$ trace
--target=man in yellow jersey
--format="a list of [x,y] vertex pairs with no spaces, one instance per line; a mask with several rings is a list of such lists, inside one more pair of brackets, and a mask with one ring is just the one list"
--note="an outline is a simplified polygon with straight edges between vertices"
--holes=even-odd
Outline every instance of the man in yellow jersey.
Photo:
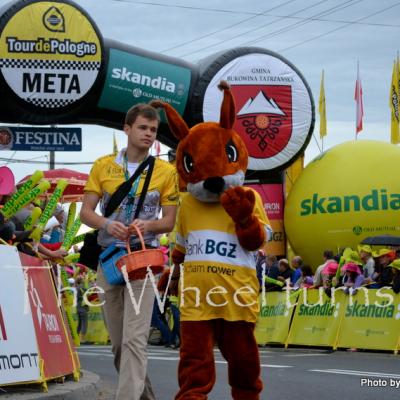
[[[156,138],[159,121],[158,111],[147,104],[137,104],[126,113],[124,130],[128,138],[127,146],[117,154],[107,155],[96,160],[92,168],[86,186],[81,212],[81,221],[92,228],[99,229],[98,244],[104,248],[114,244],[122,247],[126,245],[129,224],[135,223],[143,235],[147,247],[158,247],[157,234],[172,231],[174,225],[178,198],[177,178],[175,168],[166,162],[156,158],[149,186],[141,209],[137,218],[133,219],[145,179],[148,167],[132,185],[130,192],[121,202],[115,211],[107,219],[103,216],[107,203],[120,184],[131,177],[141,162],[149,156],[149,151]],[[137,280],[129,282],[137,303],[143,292],[139,313],[134,309],[127,285],[111,285],[105,279],[102,267],[98,267],[98,286],[105,290],[104,310],[107,327],[109,331],[114,355],[114,363],[119,375],[117,394],[117,400],[151,400],[155,399],[146,371],[147,367],[146,347],[150,325],[154,299],[154,291],[150,281],[145,285],[145,280]],[[133,235],[130,240],[130,245],[133,250],[138,249],[139,239]],[[95,209],[99,202],[102,215],[96,214]],[[158,218],[161,210],[162,217]]]

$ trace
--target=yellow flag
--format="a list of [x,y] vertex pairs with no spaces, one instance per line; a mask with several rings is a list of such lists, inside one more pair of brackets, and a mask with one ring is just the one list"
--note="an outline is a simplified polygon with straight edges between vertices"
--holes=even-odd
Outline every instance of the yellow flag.
[[116,154],[118,153],[118,148],[115,135],[115,131],[113,134],[113,153]]
[[390,87],[390,93],[389,104],[391,112],[391,143],[396,144],[400,142],[399,127],[399,92],[398,61],[393,63],[392,79]]
[[324,71],[322,71],[321,81],[320,88],[319,107],[320,121],[320,137],[321,139],[325,136],[327,135],[327,130],[326,109],[326,102],[325,98],[324,81]]

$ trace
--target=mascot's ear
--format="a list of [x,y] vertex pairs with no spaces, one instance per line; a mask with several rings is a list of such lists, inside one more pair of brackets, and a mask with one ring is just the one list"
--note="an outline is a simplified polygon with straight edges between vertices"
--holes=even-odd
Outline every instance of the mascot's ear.
[[163,108],[166,114],[169,126],[172,132],[177,139],[181,140],[188,135],[189,129],[186,123],[175,109],[167,103],[158,100],[154,100],[149,103],[155,108]]
[[218,86],[219,89],[224,91],[224,95],[223,100],[221,107],[220,120],[220,127],[227,129],[231,129],[235,121],[235,106],[234,99],[230,90],[230,86],[227,82],[222,80]]

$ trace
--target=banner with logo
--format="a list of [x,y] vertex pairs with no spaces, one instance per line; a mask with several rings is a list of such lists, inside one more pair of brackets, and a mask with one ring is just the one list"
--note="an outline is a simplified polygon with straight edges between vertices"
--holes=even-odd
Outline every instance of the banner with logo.
[[41,381],[38,349],[30,304],[24,293],[26,293],[24,275],[19,256],[16,247],[10,246],[0,245],[0,257],[1,261],[0,274],[0,385],[13,383],[39,381]]
[[140,55],[131,54],[131,53],[115,49],[110,49],[110,56],[109,60],[106,81],[99,102],[99,107],[123,112],[125,112],[136,103],[147,103],[155,98],[166,102],[170,104],[181,114],[183,114],[188,97],[191,79],[191,70],[186,68]]
[[26,268],[28,282],[27,287],[28,295],[32,311],[34,325],[41,358],[44,360],[44,378],[49,379],[74,373],[74,363],[71,352],[71,344],[68,340],[66,330],[59,307],[55,289],[51,275],[50,268],[43,260],[20,253],[22,265]]
[[[283,344],[286,342],[289,330],[290,323],[294,309],[294,307],[290,307],[291,303],[287,302],[287,298],[286,293],[280,292],[270,292],[265,294],[265,299],[264,303],[261,294],[260,298],[260,312],[255,329],[255,336],[258,344],[277,343]],[[291,299],[292,302],[295,302],[295,299]]]
[[[101,306],[93,306],[89,308],[88,317],[88,325],[87,332],[85,336],[85,341],[97,344],[107,344],[109,339],[109,335],[104,322],[102,310]],[[78,323],[78,316],[75,307],[72,314],[75,322]]]
[[330,298],[322,291],[305,289],[301,291],[298,300],[298,304],[295,311],[288,338],[287,344],[299,345],[322,346],[334,347],[336,342],[341,319],[343,317],[346,301],[346,295],[340,290],[336,292],[334,297]]
[[290,63],[278,54],[262,49],[258,49],[252,54],[248,54],[251,50],[244,49],[242,54],[238,51],[232,50],[231,54],[225,54],[208,67],[203,74],[205,76],[211,74],[211,69],[218,68],[205,90],[203,105],[203,115],[205,121],[218,121],[222,94],[218,87],[219,82],[224,78],[231,86],[236,105],[236,121],[233,127],[240,135],[245,142],[249,153],[249,170],[280,170],[291,163],[305,148],[310,139],[314,122],[314,106],[311,92],[299,71]]
[[0,126],[0,150],[31,151],[82,151],[82,128],[72,128],[54,127],[50,128],[40,127],[12,127]]
[[285,234],[283,222],[284,208],[284,201],[283,184],[260,184],[256,185],[245,185],[252,188],[258,192],[262,199],[265,211],[270,222],[273,233],[272,237],[265,247],[267,254],[275,255],[277,256],[286,254],[285,247]]
[[0,70],[3,78],[12,94],[30,106],[34,106],[44,110],[49,109],[56,110],[71,105],[84,97],[94,85],[98,77],[103,57],[101,39],[96,27],[83,11],[72,4],[65,2],[39,1],[25,2],[20,3],[9,11],[1,29],[0,42]]
[[359,290],[351,299],[348,295],[346,300],[344,317],[342,323],[338,343],[338,347],[342,347],[383,350],[396,350],[398,345],[400,326],[400,294],[394,294],[392,290],[383,289],[375,290],[370,289],[365,293]]

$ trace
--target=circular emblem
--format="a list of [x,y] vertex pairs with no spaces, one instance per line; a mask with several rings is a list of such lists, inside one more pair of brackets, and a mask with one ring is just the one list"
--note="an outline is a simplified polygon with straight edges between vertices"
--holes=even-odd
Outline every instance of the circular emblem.
[[304,79],[295,67],[281,57],[271,52],[264,54],[257,52],[236,57],[225,65],[214,75],[205,92],[203,106],[203,113],[204,121],[219,121],[219,105],[222,100],[222,94],[218,89],[218,85],[221,80],[226,80],[230,85],[235,100],[236,110],[236,120],[233,128],[240,134],[246,145],[249,153],[249,170],[262,170],[283,169],[289,164],[303,151],[311,136],[314,122],[314,107],[311,93]]
[[142,94],[142,90],[140,88],[136,88],[132,90],[132,93],[135,98],[137,98],[141,96]]
[[13,137],[12,133],[8,128],[2,127],[0,129],[0,150],[4,150],[11,149],[13,142]]
[[102,47],[100,37],[94,25],[84,13],[74,5],[63,2],[38,1],[25,4],[22,8],[17,9],[6,21],[2,21],[2,30],[0,36],[0,69],[4,79],[16,96],[34,106],[42,108],[60,109],[74,103],[84,97],[93,86],[98,76],[102,60]]

